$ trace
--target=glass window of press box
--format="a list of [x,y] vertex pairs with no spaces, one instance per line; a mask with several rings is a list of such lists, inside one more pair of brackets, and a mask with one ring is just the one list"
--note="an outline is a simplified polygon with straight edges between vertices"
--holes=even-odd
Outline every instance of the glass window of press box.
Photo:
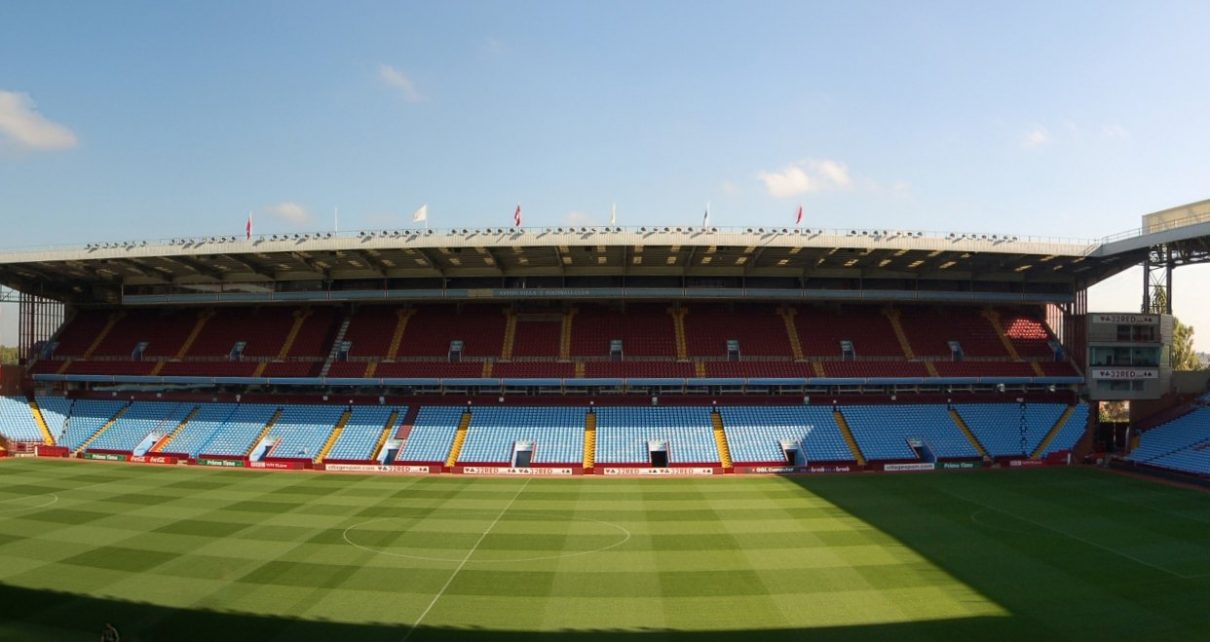
[[1130,325],[1125,324],[1117,326],[1117,341],[1148,342],[1157,341],[1157,328],[1153,325]]
[[1098,380],[1096,383],[1098,389],[1102,391],[1123,392],[1139,392],[1144,390],[1145,380]]
[[1095,346],[1090,348],[1090,366],[1122,366],[1145,367],[1158,367],[1160,363],[1160,348],[1144,346]]

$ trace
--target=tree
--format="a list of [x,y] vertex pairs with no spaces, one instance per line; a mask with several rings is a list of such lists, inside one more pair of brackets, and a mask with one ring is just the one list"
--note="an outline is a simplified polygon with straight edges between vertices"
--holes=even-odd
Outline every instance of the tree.
[[[1171,368],[1175,371],[1193,371],[1202,369],[1201,360],[1194,349],[1193,340],[1194,328],[1183,323],[1178,319],[1174,317],[1174,326],[1170,357]],[[1167,307],[1167,292],[1165,286],[1157,285],[1153,289],[1150,313],[1162,315]]]
[[1178,319],[1174,319],[1173,339],[1171,349],[1171,366],[1174,371],[1187,371],[1200,370],[1202,366],[1201,360],[1194,349],[1193,339],[1194,328],[1182,323]]
[[18,362],[18,350],[16,347],[8,346],[0,346],[0,365],[16,365]]

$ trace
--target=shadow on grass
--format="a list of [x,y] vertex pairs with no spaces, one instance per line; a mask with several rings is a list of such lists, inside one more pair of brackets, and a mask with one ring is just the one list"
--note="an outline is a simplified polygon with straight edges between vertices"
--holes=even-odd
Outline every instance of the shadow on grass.
[[[0,640],[45,641],[67,642],[99,639],[102,626],[109,621],[118,627],[123,642],[210,641],[257,642],[283,641],[398,642],[409,634],[409,626],[374,623],[353,624],[185,609],[0,585]],[[571,640],[584,642],[634,640],[687,642],[755,640],[773,642],[797,640],[838,641],[981,639],[1003,618],[972,618],[960,620],[827,628],[714,631],[677,631],[653,629],[553,631],[542,632],[489,630],[473,628],[437,628],[420,626],[408,638],[409,642],[502,640],[513,641]]]

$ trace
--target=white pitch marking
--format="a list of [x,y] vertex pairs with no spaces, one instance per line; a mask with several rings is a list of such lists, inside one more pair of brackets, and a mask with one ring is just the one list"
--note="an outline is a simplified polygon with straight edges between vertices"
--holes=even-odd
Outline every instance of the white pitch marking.
[[406,642],[411,636],[419,625],[443,595],[486,537],[494,528],[524,490],[533,478],[526,478],[525,482],[488,528],[484,531],[471,549],[467,553],[443,586],[430,603],[408,630],[407,634],[402,638],[401,642]]
[[[0,500],[0,512],[16,512],[24,510],[31,510],[45,508],[55,504],[60,500],[59,496],[54,493],[48,493],[43,495],[31,495],[24,497],[16,497],[3,500]],[[25,499],[29,497],[38,497],[41,496],[48,496],[51,498],[49,502],[32,506],[7,506],[6,503],[18,500]]]

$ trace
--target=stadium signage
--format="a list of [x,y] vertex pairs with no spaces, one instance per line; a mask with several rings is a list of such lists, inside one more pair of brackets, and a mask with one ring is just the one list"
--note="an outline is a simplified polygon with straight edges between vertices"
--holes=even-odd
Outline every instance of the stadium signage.
[[131,456],[129,461],[135,463],[160,464],[178,464],[178,458],[169,456],[156,455],[154,456]]
[[206,458],[200,458],[196,460],[198,465],[222,467],[245,467],[245,462],[241,460],[210,459]]
[[569,476],[575,474],[572,468],[523,468],[501,467],[471,467],[467,466],[460,469],[463,474],[474,475],[503,475],[526,476]]
[[1158,319],[1157,315],[1120,313],[1118,314],[1093,314],[1093,322],[1100,324],[1125,324],[1148,325],[1154,325],[1158,324]]
[[1040,466],[1044,465],[1045,462],[1038,460],[1024,460],[1016,459],[1010,461],[1009,464],[1012,467]]
[[976,462],[945,462],[941,464],[941,469],[971,469],[976,468]]
[[87,452],[83,454],[83,458],[92,460],[111,461],[127,461],[128,459],[127,455],[107,453],[91,453]]
[[261,461],[249,462],[249,467],[259,469],[272,469],[279,470],[302,469],[306,466],[301,462]]
[[715,471],[713,468],[705,467],[691,467],[687,468],[603,468],[601,471],[603,475],[608,476],[703,476],[714,475]]
[[884,465],[882,470],[890,472],[915,471],[928,471],[935,470],[936,464],[929,462],[918,462],[914,463],[893,463]]
[[846,465],[844,466],[811,466],[807,468],[808,472],[816,473],[825,472],[851,472],[852,470],[851,466]]
[[407,468],[420,468],[424,470],[420,471],[401,471],[404,472],[429,472],[427,467],[416,467],[412,466],[406,467],[401,466],[393,468],[389,466],[369,464],[324,464],[324,470],[338,472],[392,472],[398,469]]
[[1105,380],[1127,380],[1150,379],[1159,379],[1158,369],[1107,368],[1091,368],[1091,378]]

